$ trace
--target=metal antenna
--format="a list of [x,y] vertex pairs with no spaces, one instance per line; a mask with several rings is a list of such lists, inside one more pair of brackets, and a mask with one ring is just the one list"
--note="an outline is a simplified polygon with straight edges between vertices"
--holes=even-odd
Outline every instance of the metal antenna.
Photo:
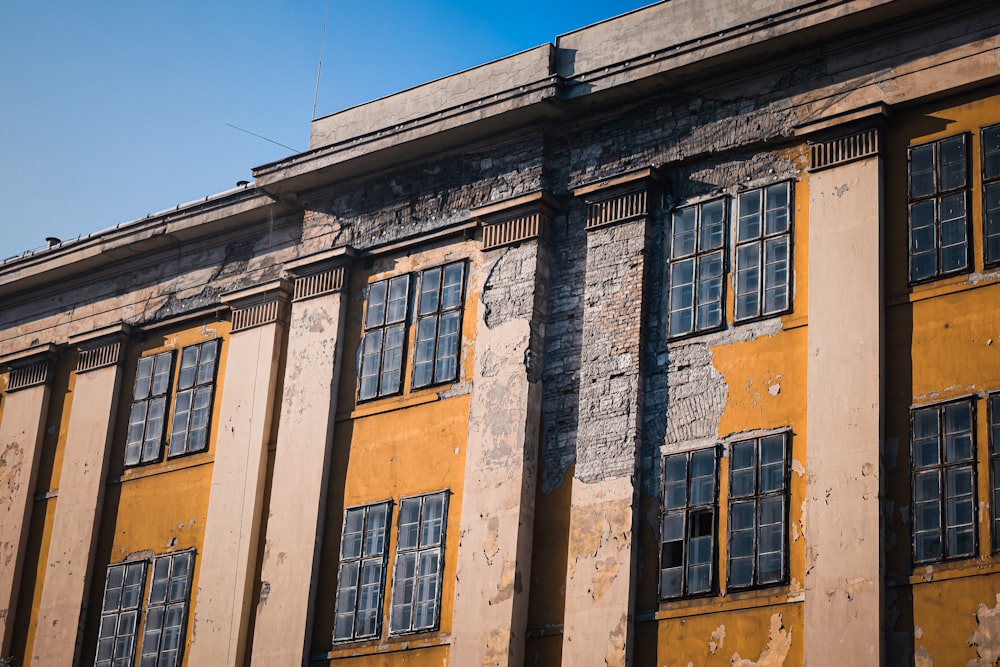
[[316,120],[316,111],[323,55],[325,50],[325,37],[327,29],[327,22],[329,10],[329,0],[327,0],[321,41],[321,47],[319,61],[317,71],[316,83],[314,97],[314,102],[312,112],[312,120]]
[[297,153],[299,150],[276,141],[232,124],[227,122],[225,125],[232,128],[256,137],[277,145]]

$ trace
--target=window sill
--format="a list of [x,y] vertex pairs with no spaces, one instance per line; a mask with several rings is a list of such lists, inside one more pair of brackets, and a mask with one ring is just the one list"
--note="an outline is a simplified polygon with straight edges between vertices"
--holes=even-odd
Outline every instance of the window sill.
[[451,645],[450,635],[444,634],[438,634],[434,636],[419,638],[414,635],[409,635],[384,639],[359,640],[355,642],[347,642],[334,646],[329,652],[310,655],[310,662],[322,662],[345,658],[390,653]]
[[948,295],[994,284],[1000,282],[1000,271],[994,269],[980,273],[972,271],[955,276],[944,277],[930,282],[912,285],[907,293],[895,295],[888,298],[886,305],[890,307],[908,304],[935,297]]
[[926,584],[938,581],[942,581],[1000,573],[1000,559],[996,559],[991,556],[983,556],[951,561],[940,561],[913,566],[913,572],[910,576],[900,575],[891,577],[887,583],[891,587]]
[[119,476],[108,478],[108,484],[117,484],[190,468],[206,465],[214,462],[214,453],[208,452],[180,456],[175,459],[133,467],[126,470]]
[[803,603],[805,598],[804,590],[800,588],[793,590],[788,583],[759,589],[734,592],[724,595],[673,600],[668,602],[661,602],[655,615],[655,620],[663,620],[695,616],[719,612],[758,608],[791,603]]
[[471,392],[471,383],[458,381],[453,383],[435,386],[401,395],[390,396],[379,399],[372,399],[358,405],[353,410],[344,412],[338,412],[335,418],[338,422],[350,420],[393,411],[433,402],[444,399],[467,394]]

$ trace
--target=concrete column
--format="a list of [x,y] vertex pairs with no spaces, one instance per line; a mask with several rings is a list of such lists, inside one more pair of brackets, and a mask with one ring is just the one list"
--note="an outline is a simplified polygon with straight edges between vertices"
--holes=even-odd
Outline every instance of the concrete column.
[[70,411],[48,558],[32,655],[33,665],[71,665],[77,662],[87,600],[106,482],[107,470],[119,395],[122,350],[128,330],[127,325],[120,324],[70,338],[70,342],[79,348],[77,375]]
[[605,664],[613,667],[631,664],[637,553],[635,547],[639,487],[639,450],[642,418],[641,361],[648,213],[655,173],[645,170],[576,190],[574,194],[588,201],[587,242],[577,448],[571,500],[562,665]]
[[50,393],[49,385],[56,348],[53,344],[6,356],[1,362],[10,368],[10,378],[6,394],[3,420],[0,424],[0,656],[10,655],[17,601],[26,548]]
[[226,373],[222,383],[221,401],[204,544],[200,558],[200,573],[189,661],[192,665],[241,666],[245,664],[249,624],[252,611],[269,443],[272,436],[285,335],[290,284],[283,280],[224,295],[221,299],[232,307],[232,327],[228,342]]
[[334,422],[341,361],[347,260],[354,255],[348,248],[341,248],[305,258],[287,266],[295,277],[294,295],[290,318],[287,357],[261,575],[261,593],[258,601],[251,660],[253,665],[304,665],[308,659],[314,591],[325,515]]
[[461,531],[450,659],[457,665],[523,665],[531,560],[538,447],[541,425],[541,373],[548,284],[548,248],[544,241],[550,211],[549,198],[541,192],[473,212],[484,225],[483,261],[479,270],[480,306],[477,315],[475,363],[462,502]]
[[880,534],[880,461],[883,352],[883,318],[881,261],[883,194],[877,130],[871,128],[812,145],[813,165],[809,180],[808,355],[807,495],[803,512],[806,517],[805,639],[805,665],[827,665],[834,655],[838,664],[882,665],[883,553]]

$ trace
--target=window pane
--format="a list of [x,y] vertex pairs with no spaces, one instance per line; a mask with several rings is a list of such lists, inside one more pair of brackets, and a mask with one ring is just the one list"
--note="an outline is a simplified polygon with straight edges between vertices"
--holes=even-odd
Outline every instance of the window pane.
[[396,393],[400,390],[401,378],[402,354],[404,339],[404,328],[401,324],[385,329],[385,342],[383,354],[382,371],[379,382],[380,386],[379,395],[384,395]]
[[383,330],[375,330],[366,334],[363,341],[362,365],[359,392],[359,399],[373,398],[377,393],[382,339]]
[[697,207],[687,207],[674,212],[673,218],[672,245],[672,258],[678,258],[693,254],[696,248]]
[[759,237],[761,233],[761,190],[754,190],[739,195],[738,200],[739,218],[737,228],[737,241],[744,241]]
[[149,395],[151,385],[153,362],[153,357],[144,357],[139,359],[137,370],[133,398],[139,400],[147,398]]
[[706,251],[723,247],[725,232],[725,199],[718,199],[703,204],[701,210],[700,251]]
[[370,285],[366,313],[365,328],[368,329],[380,326],[384,323],[385,316],[387,281],[380,281]]
[[155,356],[154,367],[151,391],[151,395],[157,396],[165,394],[168,390],[171,362],[173,357],[173,352],[165,352]]
[[983,168],[983,179],[990,179],[1000,177],[1000,125],[997,125],[983,129],[982,134]]
[[197,362],[198,350],[198,346],[190,346],[182,349],[180,369],[178,377],[178,389],[187,389],[194,385]]
[[926,145],[910,149],[910,198],[916,198],[931,195],[935,192],[934,165],[934,145]]
[[431,317],[420,320],[417,327],[417,335],[414,356],[413,387],[421,387],[430,384],[433,379],[433,371],[437,318]]
[[965,134],[940,140],[940,176],[939,187],[942,192],[965,186],[966,179]]
[[442,311],[461,307],[461,296],[463,283],[464,269],[464,263],[458,262],[446,266],[444,270],[444,278],[442,291],[441,304]]
[[436,382],[442,382],[457,379],[457,363],[458,359],[460,312],[454,311],[441,315],[438,345],[438,358],[435,371],[435,378]]
[[753,317],[759,314],[760,251],[760,244],[750,244],[737,247],[736,302],[736,319]]
[[699,260],[698,311],[697,329],[701,330],[717,326],[722,323],[722,311],[723,261],[722,252],[702,256]]
[[389,296],[386,314],[386,324],[401,322],[405,319],[408,294],[408,290],[409,276],[401,276],[393,278],[389,281]]
[[441,272],[439,268],[424,270],[421,275],[421,289],[419,297],[418,315],[424,315],[438,311],[439,294],[440,286]]
[[783,183],[766,188],[765,226],[764,231],[767,235],[785,232],[789,226],[788,206],[789,202],[789,183]]
[[218,344],[218,340],[212,340],[201,344],[201,357],[199,363],[197,379],[197,384],[208,384],[213,383]]
[[[994,263],[1000,261],[1000,183],[995,183],[985,187],[985,209],[984,213],[985,223],[985,254],[987,263]],[[995,158],[1000,163],[1000,153],[996,153]]]

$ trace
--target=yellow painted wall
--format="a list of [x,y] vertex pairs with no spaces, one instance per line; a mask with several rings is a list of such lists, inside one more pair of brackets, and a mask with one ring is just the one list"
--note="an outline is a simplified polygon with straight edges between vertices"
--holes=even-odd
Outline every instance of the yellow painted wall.
[[[122,388],[98,544],[89,603],[91,609],[100,610],[107,565],[125,561],[129,556],[146,558],[191,549],[195,550],[185,641],[190,643],[198,588],[199,556],[202,547],[207,516],[221,395],[228,348],[225,338],[229,330],[229,322],[212,320],[190,324],[186,327],[146,333],[143,340],[130,346],[124,362]],[[172,419],[180,348],[214,338],[222,338],[218,356],[209,443],[206,451],[124,469],[124,446],[138,357],[170,349],[178,350],[174,364],[168,413]],[[95,651],[100,612],[88,615],[84,635],[83,662],[91,662]],[[168,418],[164,433],[169,437],[171,424]],[[150,574],[147,570],[146,586],[148,591]],[[141,645],[141,627],[137,647]]]
[[[794,185],[792,243],[793,280],[792,311],[780,317],[780,330],[774,332],[773,320],[733,325],[734,297],[730,272],[726,308],[728,329],[766,331],[711,347],[713,367],[724,379],[727,388],[726,403],[718,425],[718,441],[730,442],[788,428],[790,455],[789,552],[789,584],[749,591],[731,592],[720,596],[660,603],[657,615],[657,662],[642,661],[649,656],[637,655],[640,664],[694,665],[729,664],[738,652],[740,658],[771,665],[801,665],[803,660],[803,601],[806,560],[804,503],[806,489],[807,325],[808,213],[809,193],[804,146],[793,147],[779,153],[801,167]],[[720,460],[716,560],[719,585],[724,591],[727,573],[729,451]],[[658,530],[643,539],[654,540],[652,549],[645,549],[645,570],[653,569],[642,586],[657,590]],[[643,506],[646,514],[659,508]],[[646,629],[642,628],[636,634],[641,638]]]
[[[476,275],[478,253],[473,244],[462,242],[400,257],[378,259],[352,272],[344,337],[345,341],[333,446],[333,457],[320,570],[317,583],[311,653],[328,654],[337,661],[354,656],[346,664],[371,665],[439,665],[448,658],[447,636],[451,630],[470,399],[468,382],[472,379],[476,311],[479,291]],[[418,280],[411,281],[410,322],[404,359],[403,389],[400,395],[357,403],[357,369],[366,287],[370,282],[467,259],[459,382],[411,391],[412,363],[416,329],[412,317]],[[389,623],[400,498],[425,494],[449,489],[439,632],[389,638]],[[393,501],[387,553],[381,639],[331,645],[340,544],[344,509],[388,499]]]
[[[1000,559],[990,553],[990,520],[998,509],[991,506],[986,393],[1000,391],[1000,269],[984,270],[980,128],[1000,122],[1000,87],[937,101],[896,116],[888,134],[886,172],[887,202],[887,367],[886,458],[890,478],[885,511],[893,528],[888,536],[890,646],[898,652],[913,650],[916,665],[959,664],[977,660],[976,647],[980,642],[997,651],[991,640],[976,634],[978,612],[996,616],[998,604],[995,595],[1000,588]],[[978,529],[978,553],[976,557],[916,566],[911,566],[910,408],[928,406],[972,395],[976,414]],[[907,147],[954,135],[968,131],[970,155],[972,271],[911,287],[907,283]]]

